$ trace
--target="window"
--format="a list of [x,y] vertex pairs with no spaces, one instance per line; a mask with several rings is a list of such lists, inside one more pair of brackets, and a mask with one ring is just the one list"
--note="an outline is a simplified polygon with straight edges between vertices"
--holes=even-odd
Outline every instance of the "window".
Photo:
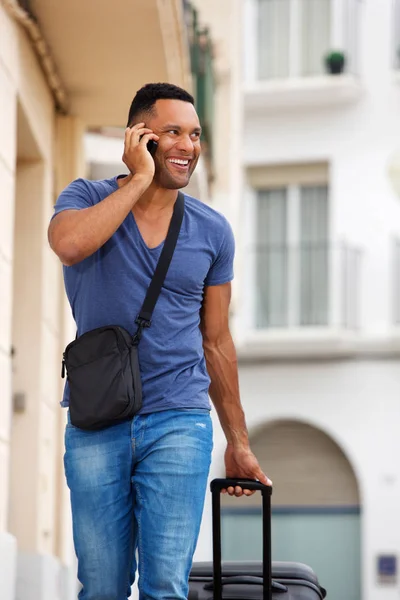
[[393,28],[393,66],[396,70],[400,70],[400,0],[394,0],[393,7],[393,22],[392,20]]
[[260,192],[258,196],[257,219],[257,271],[258,291],[257,326],[261,328],[287,326],[287,265],[288,252],[287,243],[287,189],[278,189],[277,190],[265,191]]
[[328,214],[327,187],[301,187],[300,192],[300,238],[299,251],[300,273],[300,325],[322,325],[327,324],[328,318],[327,310],[328,264],[328,230],[327,226]]
[[260,79],[284,78],[290,76],[290,10],[291,0],[259,0],[258,38],[259,48],[259,75]]
[[328,243],[328,189],[326,185],[289,185],[285,187],[259,190],[257,196],[256,218],[257,222],[256,265],[256,328],[264,328],[299,326],[321,326],[328,325],[329,248]]
[[258,0],[258,75],[260,79],[269,79],[313,75],[324,73],[324,56],[331,47],[331,0]]

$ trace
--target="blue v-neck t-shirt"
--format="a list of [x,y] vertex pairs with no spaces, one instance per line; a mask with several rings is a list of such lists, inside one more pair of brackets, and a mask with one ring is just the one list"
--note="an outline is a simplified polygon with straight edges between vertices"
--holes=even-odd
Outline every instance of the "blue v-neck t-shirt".
[[[234,240],[231,228],[225,217],[209,206],[185,194],[184,216],[175,251],[159,298],[153,314],[151,328],[145,329],[139,345],[139,357],[143,391],[142,414],[177,408],[210,408],[208,390],[210,381],[206,368],[200,329],[200,313],[205,286],[221,285],[233,279]],[[79,335],[104,325],[120,325],[133,334],[136,330],[135,320],[139,312],[164,243],[152,249],[148,248],[141,235],[131,211],[113,235],[97,252],[75,265],[63,268],[65,288]],[[74,181],[59,195],[53,216],[65,210],[88,208],[100,202],[118,189],[117,177],[99,181],[80,179]],[[66,383],[62,405],[68,406],[69,389]]]

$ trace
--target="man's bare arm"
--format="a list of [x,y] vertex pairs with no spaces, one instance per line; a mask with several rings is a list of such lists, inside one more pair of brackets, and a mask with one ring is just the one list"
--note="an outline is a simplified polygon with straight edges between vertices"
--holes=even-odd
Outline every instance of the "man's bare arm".
[[131,181],[94,206],[79,210],[65,210],[54,217],[50,224],[48,234],[50,246],[65,266],[71,266],[81,261],[95,252],[108,241],[118,228],[132,209],[134,205],[147,188],[146,181],[141,177],[134,176]]
[[125,131],[125,143],[123,159],[130,170],[134,174],[128,182],[109,196],[94,206],[79,210],[65,210],[54,217],[49,225],[48,235],[50,246],[60,259],[62,263],[68,266],[74,265],[94,253],[110,239],[151,183],[154,175],[154,161],[146,147],[147,142],[158,137],[140,124]]
[[[227,448],[225,456],[226,473],[228,477],[245,477],[259,480],[264,483],[270,485],[270,481],[262,471],[250,448],[244,413],[240,399],[237,362],[236,352],[229,328],[229,307],[231,295],[231,286],[229,283],[218,286],[210,286],[205,289],[201,321],[201,329],[203,337],[203,344],[208,371],[211,382],[209,391],[227,441]],[[242,488],[229,488],[228,493],[239,495],[243,493]],[[244,494],[251,495],[247,489]]]
[[243,409],[240,401],[236,352],[229,328],[228,319],[228,310],[231,294],[231,287],[229,283],[221,286],[207,287],[205,291],[202,312],[201,327],[203,338],[203,344],[208,371],[211,381],[209,393],[216,409],[228,443],[234,445],[248,445],[248,436]]

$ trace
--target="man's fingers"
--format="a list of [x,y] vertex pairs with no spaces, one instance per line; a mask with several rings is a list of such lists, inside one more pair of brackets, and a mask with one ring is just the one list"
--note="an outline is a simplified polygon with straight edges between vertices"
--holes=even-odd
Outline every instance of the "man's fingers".
[[148,133],[144,134],[140,140],[139,144],[140,143],[142,145],[147,145],[147,143],[151,140],[153,140],[158,141],[159,137],[150,130],[148,130]]
[[272,481],[261,471],[260,471],[257,477],[258,480],[265,485],[270,486],[272,486]]
[[144,135],[153,133],[153,131],[151,129],[147,128],[141,128],[136,131],[137,140],[141,141],[140,140]]
[[130,144],[130,140],[133,132],[131,128],[126,128],[125,131],[125,141],[124,139],[125,144],[125,148],[128,148]]
[[243,489],[239,486],[234,487],[230,486],[227,490],[228,494],[232,496],[241,497],[244,493]]
[[[221,489],[222,493],[227,493],[231,496],[239,497],[243,495],[248,497],[253,495],[257,490],[250,490],[245,487],[235,486],[236,487],[231,486],[226,489],[222,490]],[[272,486],[272,481],[260,470],[252,477],[249,478],[260,481],[263,485]]]
[[135,145],[139,142],[141,137],[145,134],[152,133],[152,130],[144,126],[144,122],[131,128],[126,128],[125,133],[125,147],[128,148]]
[[[233,496],[240,497],[243,495],[247,496],[251,496],[256,492],[252,490],[248,490],[241,488],[229,488],[228,491],[229,495]],[[226,491],[222,490],[222,493],[226,493]]]
[[132,132],[131,133],[131,134],[128,147],[132,149],[140,143],[143,138],[144,137],[148,135],[153,133],[151,129],[145,128],[141,128],[137,130]]
[[243,494],[243,489],[241,487],[237,486],[235,488],[235,496],[237,497],[241,497]]
[[145,127],[145,123],[143,122],[139,123],[138,123],[131,127],[129,127],[126,129],[133,133],[135,133],[140,129],[146,128]]

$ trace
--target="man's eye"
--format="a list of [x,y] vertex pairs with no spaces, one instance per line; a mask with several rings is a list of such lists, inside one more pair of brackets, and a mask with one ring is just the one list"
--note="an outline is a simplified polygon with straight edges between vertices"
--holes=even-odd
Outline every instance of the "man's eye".
[[178,134],[178,131],[176,130],[169,130],[169,132],[167,133]]

